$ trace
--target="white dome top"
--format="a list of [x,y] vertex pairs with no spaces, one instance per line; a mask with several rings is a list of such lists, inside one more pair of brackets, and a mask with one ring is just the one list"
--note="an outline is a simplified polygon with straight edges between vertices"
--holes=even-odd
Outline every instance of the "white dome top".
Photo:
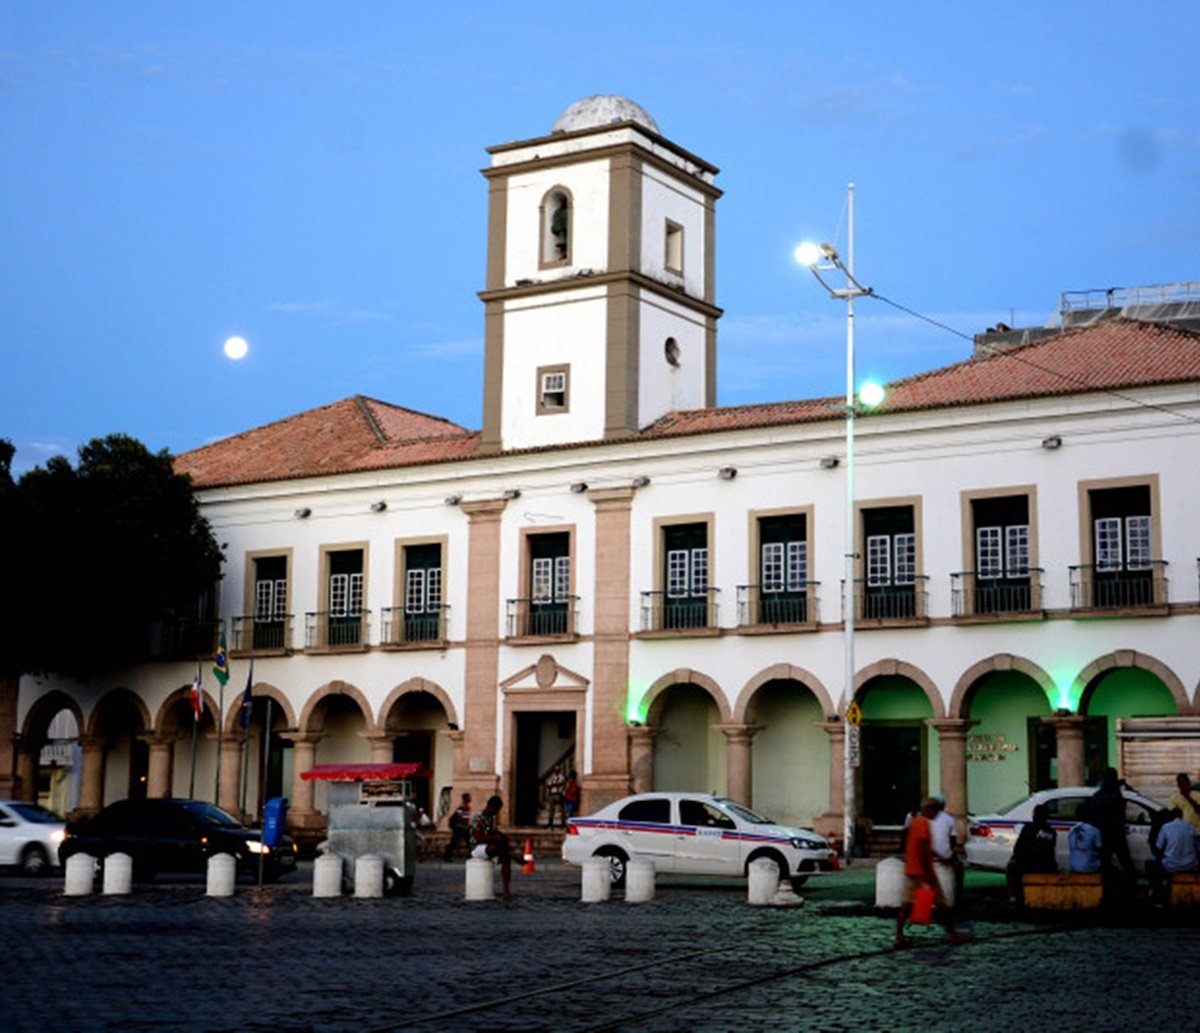
[[560,116],[551,129],[552,133],[567,132],[597,127],[616,122],[633,121],[656,133],[662,135],[655,121],[639,104],[624,96],[609,94],[599,94],[586,97],[571,104]]

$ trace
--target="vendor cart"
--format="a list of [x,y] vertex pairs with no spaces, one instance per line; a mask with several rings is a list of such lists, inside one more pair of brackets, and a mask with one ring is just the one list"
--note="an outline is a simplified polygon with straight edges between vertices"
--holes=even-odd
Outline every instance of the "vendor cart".
[[328,836],[323,850],[342,859],[344,883],[352,886],[357,858],[370,853],[384,858],[384,891],[390,895],[410,892],[415,871],[417,830],[415,826],[413,780],[430,777],[430,771],[415,763],[318,764],[300,775],[304,781],[323,781],[328,783]]

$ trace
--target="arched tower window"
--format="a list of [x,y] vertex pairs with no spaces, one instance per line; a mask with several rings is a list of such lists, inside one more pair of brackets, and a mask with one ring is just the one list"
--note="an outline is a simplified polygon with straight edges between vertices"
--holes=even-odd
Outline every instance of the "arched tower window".
[[540,210],[541,235],[540,264],[541,268],[569,265],[571,261],[571,250],[573,230],[573,205],[570,193],[565,187],[555,186],[544,196]]

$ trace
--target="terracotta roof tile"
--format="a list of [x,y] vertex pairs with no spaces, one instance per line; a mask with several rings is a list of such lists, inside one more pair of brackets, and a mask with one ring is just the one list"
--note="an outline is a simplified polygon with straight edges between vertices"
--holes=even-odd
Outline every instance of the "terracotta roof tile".
[[[978,357],[891,383],[881,412],[900,412],[1192,381],[1200,382],[1200,333],[1121,317],[1047,337],[1025,346]],[[358,395],[272,423],[178,456],[175,468],[191,475],[198,488],[466,460],[480,456],[480,435],[448,421]],[[644,440],[839,419],[842,398],[824,398],[678,411],[663,417],[629,440]],[[521,450],[531,452],[592,447],[606,441]]]

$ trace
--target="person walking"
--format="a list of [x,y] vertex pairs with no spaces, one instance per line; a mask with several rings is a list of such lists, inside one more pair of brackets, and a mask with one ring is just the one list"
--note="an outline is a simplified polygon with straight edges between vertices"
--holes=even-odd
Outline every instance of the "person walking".
[[546,828],[553,828],[556,814],[560,814],[563,827],[565,828],[567,816],[564,804],[564,795],[566,783],[566,777],[563,772],[561,764],[556,764],[547,778],[546,783],[549,807]]
[[568,820],[574,817],[578,811],[581,794],[581,788],[577,778],[577,770],[571,769],[568,774],[563,794],[563,798],[565,813]]
[[909,946],[911,942],[904,934],[906,925],[912,913],[914,897],[918,890],[929,889],[934,895],[935,913],[945,928],[950,942],[955,944],[964,942],[969,938],[956,930],[936,873],[932,841],[931,823],[938,813],[939,805],[934,798],[922,800],[921,812],[911,823],[906,837],[905,858],[905,886],[903,902],[898,913],[894,944],[898,948]]

